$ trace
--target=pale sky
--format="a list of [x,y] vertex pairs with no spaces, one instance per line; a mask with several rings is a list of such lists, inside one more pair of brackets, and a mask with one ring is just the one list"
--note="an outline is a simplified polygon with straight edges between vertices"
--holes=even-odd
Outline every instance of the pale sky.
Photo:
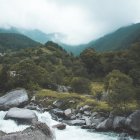
[[57,32],[62,34],[61,42],[73,45],[86,43],[99,37],[105,34],[115,30],[122,26],[125,26],[134,23],[140,22],[140,0],[0,0],[0,27],[3,27],[7,28],[12,26],[20,28],[31,29],[38,29],[46,33],[53,33]]

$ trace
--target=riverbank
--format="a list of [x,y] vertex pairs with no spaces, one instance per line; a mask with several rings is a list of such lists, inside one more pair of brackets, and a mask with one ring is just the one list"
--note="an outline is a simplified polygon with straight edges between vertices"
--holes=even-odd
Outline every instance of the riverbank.
[[[72,93],[60,93],[54,92],[50,94],[43,91],[44,92],[34,94],[30,100],[27,91],[23,89],[15,90],[8,93],[4,96],[0,97],[1,109],[8,110],[8,113],[2,111],[0,112],[1,118],[0,120],[1,122],[0,130],[8,133],[17,131],[21,131],[29,127],[29,122],[35,122],[30,120],[32,115],[34,121],[40,121],[46,123],[52,130],[52,126],[54,129],[59,128],[52,125],[54,123],[55,126],[61,124],[65,125],[64,130],[57,130],[57,132],[64,133],[66,132],[66,136],[70,135],[72,129],[72,135],[77,138],[81,135],[76,133],[86,133],[84,134],[88,139],[86,140],[91,140],[90,137],[94,134],[101,135],[101,138],[98,140],[102,140],[104,138],[104,134],[110,134],[110,132],[115,132],[117,134],[109,139],[112,140],[113,139],[125,140],[125,139],[130,140],[129,136],[134,137],[130,139],[134,139],[139,136],[140,128],[139,121],[140,115],[140,111],[135,111],[127,116],[117,116],[112,112],[100,110],[94,110],[99,104],[90,96],[80,95]],[[20,118],[20,122],[23,122],[24,124],[17,126],[17,122]],[[17,106],[21,108],[21,109],[16,108],[12,108]],[[8,127],[7,128],[7,124],[10,125],[12,126]],[[30,111],[34,110],[35,114]],[[106,136],[103,140],[107,140]],[[26,125],[25,120],[28,120]],[[50,120],[51,124],[48,124]],[[89,135],[89,139],[88,137],[87,135]],[[59,140],[63,140],[62,138]],[[105,107],[107,106],[102,106]]]
[[[65,139],[69,140],[73,139],[74,140],[94,140],[92,139],[101,140],[117,140],[119,138],[119,134],[113,133],[109,133],[101,132],[103,133],[97,132],[89,132],[91,131],[81,129],[79,126],[71,126],[67,125],[65,130],[60,130],[52,128],[53,125],[59,124],[60,123],[52,119],[51,115],[48,112],[40,113],[36,111],[35,112],[37,116],[39,121],[45,123],[50,127],[54,134],[56,138],[56,140],[65,140]],[[31,126],[29,125],[17,125],[17,123],[15,121],[11,120],[4,120],[4,115],[7,113],[4,111],[0,111],[0,129],[5,132],[8,133],[19,131],[22,131],[29,127]],[[132,140],[134,139],[130,138],[128,139]],[[7,127],[7,123],[8,125],[10,127]]]

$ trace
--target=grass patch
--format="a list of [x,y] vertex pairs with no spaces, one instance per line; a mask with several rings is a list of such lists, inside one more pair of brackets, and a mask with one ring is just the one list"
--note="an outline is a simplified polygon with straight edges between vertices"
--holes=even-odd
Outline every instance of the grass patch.
[[112,106],[111,108],[107,103],[108,102],[102,101],[100,101],[100,103],[99,101],[97,105],[94,109],[94,111],[99,111],[106,112],[110,112],[112,110]]
[[[62,109],[72,108],[77,109],[75,108],[81,107],[87,105],[89,105],[90,106],[92,111],[103,112],[109,112],[113,110],[113,108],[106,103],[108,102],[102,101],[98,101],[95,99],[89,96],[82,95],[75,93],[60,93],[55,91],[43,89],[39,91],[38,91],[36,95],[37,100],[41,101],[41,104],[46,107],[50,105],[52,105],[53,102],[57,100],[61,100],[65,103],[64,104],[61,108]],[[136,101],[132,101],[134,102],[128,104],[127,109],[128,107],[128,111],[133,111],[137,109],[137,105]]]
[[91,94],[95,96],[99,93],[102,93],[104,90],[104,83],[102,82],[92,82],[91,85]]
[[[98,104],[96,100],[91,98],[91,97],[83,95],[80,95],[76,93],[59,93],[55,91],[43,89],[43,90],[38,91],[38,93],[36,95],[37,99],[43,102],[40,102],[45,106],[47,106],[51,104],[55,101],[58,100],[63,100],[61,101],[65,102],[63,107],[62,108],[62,109],[73,108],[81,107],[85,105],[88,105],[92,107],[90,108],[94,108]],[[48,100],[43,100],[46,99]]]

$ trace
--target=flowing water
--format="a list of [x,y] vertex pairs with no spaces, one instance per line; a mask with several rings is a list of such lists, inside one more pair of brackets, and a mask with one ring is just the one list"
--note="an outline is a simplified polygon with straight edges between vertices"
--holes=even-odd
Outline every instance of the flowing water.
[[[117,140],[117,135],[112,133],[102,133],[90,132],[86,130],[80,129],[79,127],[73,126],[67,126],[65,130],[61,130],[53,129],[51,130],[53,131],[56,138],[56,140]],[[4,115],[5,117],[6,112],[2,111],[0,111],[0,130],[5,132],[8,133],[12,132],[21,131],[30,126],[26,125],[17,125],[15,121],[11,120],[4,120]],[[52,120],[50,114],[48,112],[40,113],[39,113],[35,111],[35,112],[38,117],[39,121],[43,122],[50,126],[50,128],[52,128],[51,126],[59,123],[59,122]]]

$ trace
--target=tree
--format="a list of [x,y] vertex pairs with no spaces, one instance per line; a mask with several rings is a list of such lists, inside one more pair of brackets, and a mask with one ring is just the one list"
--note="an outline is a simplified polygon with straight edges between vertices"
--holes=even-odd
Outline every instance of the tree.
[[37,85],[41,86],[44,85],[45,81],[46,82],[48,76],[47,75],[47,71],[43,68],[39,66],[37,66],[34,62],[29,60],[25,60],[14,66],[14,70],[16,71],[17,75],[15,77],[15,81],[16,85],[20,87],[24,87],[29,89],[31,84],[31,88],[36,86],[33,85]]
[[82,61],[85,65],[87,69],[89,74],[94,74],[96,76],[101,76],[103,71],[102,72],[103,69],[100,61],[100,57],[99,56],[97,52],[96,54],[96,51],[92,48],[88,48],[90,49],[87,49],[80,54],[80,57]]
[[3,65],[2,69],[0,73],[0,90],[8,90],[13,87],[13,84],[15,84],[11,81],[9,73],[9,65],[5,65],[7,64]]
[[90,93],[90,80],[86,79],[87,78],[78,77],[74,77],[71,82],[71,85],[74,91],[74,92],[79,93],[87,94]]
[[118,70],[114,70],[106,76],[106,82],[105,82],[107,93],[108,91],[108,100],[107,100],[109,104],[113,107],[117,109],[124,110],[128,109],[127,108],[127,105],[131,99],[132,99],[134,95],[133,93],[134,91],[133,92],[132,78],[131,78],[127,75],[123,73],[122,73]]

